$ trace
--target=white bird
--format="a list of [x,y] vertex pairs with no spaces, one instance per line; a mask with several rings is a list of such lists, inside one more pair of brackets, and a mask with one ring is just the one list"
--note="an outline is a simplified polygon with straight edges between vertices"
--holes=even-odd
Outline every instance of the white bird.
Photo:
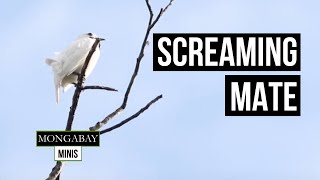
[[[96,39],[102,41],[105,39],[97,37],[94,33],[87,33],[79,36],[74,42],[61,52],[56,54],[55,58],[47,58],[45,62],[50,66],[51,66],[54,74],[54,80],[56,100],[57,104],[59,103],[60,93],[60,87],[62,87],[64,92],[69,89],[72,85],[77,83],[77,79],[79,74],[80,74],[86,58],[94,43]],[[95,50],[90,60],[87,68],[85,74],[85,79],[89,76],[94,68],[100,56],[100,42]]]

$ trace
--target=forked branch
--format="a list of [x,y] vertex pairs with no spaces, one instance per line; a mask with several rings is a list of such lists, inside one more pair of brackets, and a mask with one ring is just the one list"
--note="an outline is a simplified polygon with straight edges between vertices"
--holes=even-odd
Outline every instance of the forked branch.
[[[159,12],[155,19],[153,19],[153,11],[151,6],[149,0],[145,0],[147,6],[149,11],[149,19],[144,40],[143,40],[139,54],[136,60],[136,65],[127,88],[121,105],[115,110],[95,125],[89,128],[91,130],[98,130],[126,108],[127,103],[134,81],[138,74],[140,68],[140,64],[144,56],[145,47],[146,47],[148,43],[148,39],[151,31],[165,11],[171,6],[174,0],[170,0],[170,2],[163,8]],[[80,95],[83,90],[94,89],[113,91],[117,91],[116,89],[108,87],[102,86],[84,86],[83,88],[83,83],[86,69],[93,54],[100,40],[97,38],[87,56],[84,64],[80,74],[78,77],[78,81],[76,87],[73,97],[72,102],[70,109],[67,123],[66,130],[71,130],[75,112],[76,111]],[[146,110],[153,104],[163,97],[160,94],[137,112],[131,116],[117,124],[111,127],[101,131],[101,135],[102,134],[106,133],[118,128],[136,118]],[[62,170],[64,163],[59,161],[58,161],[51,171],[47,180],[59,180],[60,174]]]
[[[161,16],[172,4],[174,0],[170,0],[170,2],[166,5],[164,9],[162,8],[154,20],[154,16],[152,8],[149,2],[149,0],[145,0],[149,13],[149,19],[148,24],[143,42],[142,43],[139,54],[137,58],[135,68],[130,80],[121,105],[115,110],[103,119],[102,121],[98,122],[93,126],[88,129],[93,130],[98,130],[105,125],[112,119],[126,108],[127,103],[131,90],[132,87],[136,77],[138,74],[141,62],[144,56],[145,47],[147,46],[150,33],[153,28],[159,20]],[[157,97],[161,98],[162,96],[161,95]]]
[[150,107],[150,106],[156,102],[163,97],[161,96],[163,95],[160,95],[158,96],[151,101],[145,106],[142,108],[137,112],[124,120],[117,124],[104,130],[100,131],[100,134],[103,134],[114,130],[120,127],[129,122],[137,117]]

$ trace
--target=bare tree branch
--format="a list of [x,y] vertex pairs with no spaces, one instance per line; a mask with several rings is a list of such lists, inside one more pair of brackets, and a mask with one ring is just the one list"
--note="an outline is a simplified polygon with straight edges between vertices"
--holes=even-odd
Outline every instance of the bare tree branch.
[[[151,31],[165,11],[169,8],[174,0],[170,0],[169,4],[163,9],[161,9],[154,21],[153,18],[153,11],[151,6],[149,0],[145,0],[147,6],[150,14],[148,25],[144,39],[142,43],[141,49],[136,61],[136,65],[133,73],[124,96],[122,104],[114,111],[107,116],[100,122],[96,123],[96,125],[88,129],[93,130],[98,130],[110,120],[123,111],[126,107],[129,96],[135,79],[138,74],[141,62],[144,56],[144,50],[148,43],[148,38]],[[66,127],[66,131],[71,130],[75,112],[76,111],[80,95],[83,90],[92,89],[96,89],[112,91],[117,91],[116,89],[108,87],[102,86],[84,86],[83,88],[83,83],[86,69],[93,54],[100,41],[99,39],[96,39],[90,51],[87,56],[84,64],[78,79],[72,101],[72,104],[70,108],[68,119]],[[100,132],[103,134],[109,132],[115,129],[120,127],[125,124],[137,117],[150,107],[153,104],[163,97],[159,95],[151,101],[145,106],[137,112],[128,118],[117,124]],[[47,180],[60,180],[60,174],[62,170],[64,163],[58,160],[56,164],[53,168]]]
[[104,130],[100,131],[100,134],[103,134],[109,132],[118,128],[125,124],[134,119],[144,112],[146,110],[153,104],[158,101],[158,100],[162,98],[162,95],[160,95],[158,96],[151,101],[145,106],[142,108],[137,112],[131,116],[127,118],[119,123],[111,127]]
[[80,76],[78,76],[78,80],[73,97],[72,102],[72,104],[70,108],[68,119],[67,123],[66,130],[71,130],[75,112],[77,107],[83,84],[85,73],[86,70],[90,60],[94,52],[98,45],[99,45],[100,41],[99,39],[96,39],[87,56],[84,64],[81,70]]
[[45,180],[51,180],[58,179],[57,176],[61,173],[64,163],[60,162],[62,161],[57,161],[56,165],[55,166],[52,170],[52,171],[49,175],[49,177]]
[[[67,122],[66,129],[64,130],[69,131],[70,131],[72,127],[72,125],[74,118],[75,111],[76,111],[79,99],[82,89],[86,69],[92,56],[100,41],[99,39],[96,39],[87,56],[84,64],[81,70],[81,72],[79,76],[78,77],[78,82],[77,82],[75,90],[72,101],[72,105],[71,105]],[[64,163],[58,161],[52,170],[52,171],[47,179],[48,180],[59,180],[60,172],[61,174],[62,167]]]
[[[160,18],[163,13],[163,9],[161,9],[154,21],[153,18],[153,11],[149,2],[149,0],[145,0],[147,6],[149,11],[149,19],[147,28],[145,36],[143,41],[141,47],[139,54],[136,61],[136,65],[134,71],[132,75],[125,94],[123,100],[122,104],[115,110],[103,119],[102,121],[98,122],[93,126],[88,129],[93,130],[98,130],[103,126],[106,124],[117,115],[123,111],[126,107],[129,96],[131,89],[136,77],[138,74],[140,66],[140,64],[144,56],[144,52],[145,48],[148,43],[148,38],[151,31]],[[170,0],[169,4],[165,7],[166,11],[171,5],[173,1],[174,0]]]
[[82,90],[87,90],[89,89],[94,90],[92,89],[100,90],[115,91],[117,92],[119,90],[110,87],[102,86],[85,86],[80,89]]

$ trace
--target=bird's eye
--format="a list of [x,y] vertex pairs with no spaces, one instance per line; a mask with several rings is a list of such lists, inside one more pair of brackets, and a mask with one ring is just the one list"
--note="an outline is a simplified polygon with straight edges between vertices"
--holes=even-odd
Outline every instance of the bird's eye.
[[90,33],[87,33],[87,35],[92,36],[94,34]]

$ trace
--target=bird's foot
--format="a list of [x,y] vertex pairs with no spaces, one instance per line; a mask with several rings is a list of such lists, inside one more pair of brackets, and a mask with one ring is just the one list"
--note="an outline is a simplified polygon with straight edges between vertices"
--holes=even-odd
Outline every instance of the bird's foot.
[[81,85],[79,86],[78,83],[72,83],[76,89],[77,88],[79,87],[81,89],[83,88],[83,85]]

